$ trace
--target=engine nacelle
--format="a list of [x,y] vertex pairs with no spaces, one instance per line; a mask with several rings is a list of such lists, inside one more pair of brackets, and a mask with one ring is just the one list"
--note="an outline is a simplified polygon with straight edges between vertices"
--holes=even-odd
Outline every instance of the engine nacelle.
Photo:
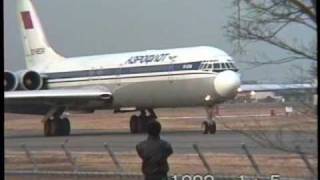
[[19,78],[19,89],[26,90],[38,90],[42,88],[44,84],[44,77],[39,74],[38,72],[31,70],[23,70],[25,71],[20,71],[17,73]]
[[17,76],[12,72],[8,71],[4,71],[4,90],[7,91],[13,91],[17,89],[19,84],[19,80]]

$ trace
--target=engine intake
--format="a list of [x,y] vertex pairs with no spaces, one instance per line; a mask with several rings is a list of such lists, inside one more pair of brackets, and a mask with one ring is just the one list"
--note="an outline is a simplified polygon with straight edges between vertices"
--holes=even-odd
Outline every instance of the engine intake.
[[23,71],[19,73],[20,77],[20,81],[19,83],[20,87],[18,88],[25,90],[38,90],[42,88],[44,83],[43,77],[37,72],[35,71],[29,70],[27,71]]
[[38,90],[43,88],[45,82],[45,76],[35,71],[31,70],[24,70],[22,71],[16,72],[14,73],[9,71],[5,71],[4,74],[4,89],[5,91],[24,90]]
[[14,73],[9,71],[5,71],[4,74],[4,90],[7,91],[13,91],[17,89],[19,84],[18,78]]

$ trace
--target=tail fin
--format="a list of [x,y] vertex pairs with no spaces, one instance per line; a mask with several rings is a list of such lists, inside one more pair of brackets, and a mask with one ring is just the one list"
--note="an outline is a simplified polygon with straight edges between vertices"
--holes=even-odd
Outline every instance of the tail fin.
[[36,11],[33,5],[31,0],[18,0],[18,18],[20,23],[20,27],[22,34],[22,38],[23,42],[26,61],[27,68],[30,69],[43,70],[48,67],[51,63],[55,61],[59,61],[65,59],[65,58],[55,52],[48,43],[41,24]]

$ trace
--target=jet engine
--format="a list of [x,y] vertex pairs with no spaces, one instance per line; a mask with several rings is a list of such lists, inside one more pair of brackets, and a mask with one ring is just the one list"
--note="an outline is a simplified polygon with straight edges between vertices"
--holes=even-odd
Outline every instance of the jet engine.
[[5,71],[4,74],[4,90],[7,91],[13,91],[17,89],[18,88],[19,82],[18,78],[14,73],[9,71]]
[[44,78],[42,75],[35,71],[29,70],[23,70],[25,71],[20,71],[17,73],[19,78],[19,89],[26,90],[38,90],[42,88],[44,84]]

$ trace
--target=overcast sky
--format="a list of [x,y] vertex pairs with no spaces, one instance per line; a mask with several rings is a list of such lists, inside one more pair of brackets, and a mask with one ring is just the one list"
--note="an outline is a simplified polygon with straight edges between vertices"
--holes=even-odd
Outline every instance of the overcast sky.
[[[280,50],[263,44],[259,44],[251,46],[246,54],[240,57],[235,53],[233,44],[226,38],[224,27],[237,8],[231,6],[231,0],[224,1],[218,0],[33,0],[41,20],[49,42],[57,52],[67,57],[124,52],[129,51],[137,51],[149,49],[161,49],[205,45],[219,48],[232,55],[241,72],[243,80],[252,80],[284,82],[299,78],[302,72],[294,71],[293,64],[306,69],[310,66],[310,61],[303,61],[279,65],[268,65],[252,69],[245,64],[241,63],[242,60],[252,59],[262,53],[271,56],[280,56],[285,53]],[[5,58],[4,62],[6,70],[16,70],[25,68],[24,56],[16,13],[16,4],[17,0],[4,0],[4,46]],[[307,42],[316,37],[315,34],[307,30],[299,28],[287,29],[287,33],[300,39]]]

